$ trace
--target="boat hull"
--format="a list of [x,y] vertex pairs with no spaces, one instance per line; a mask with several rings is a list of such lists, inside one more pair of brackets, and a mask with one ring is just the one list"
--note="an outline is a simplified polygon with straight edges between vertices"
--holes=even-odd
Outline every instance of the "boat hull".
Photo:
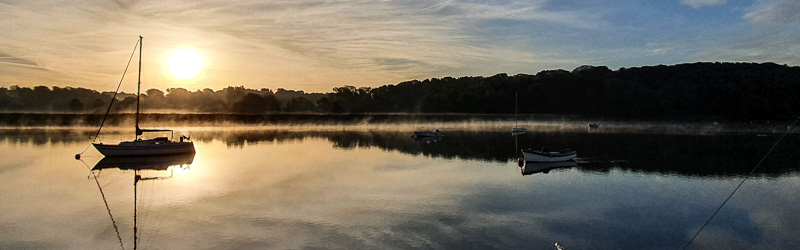
[[553,152],[531,151],[522,151],[524,158],[526,162],[557,162],[574,160],[577,155],[576,151],[562,152]]
[[422,131],[415,131],[414,134],[415,137],[439,137],[442,135],[441,132]]
[[139,143],[123,142],[117,145],[105,144],[93,144],[98,151],[105,156],[142,156],[165,155],[186,154],[195,152],[193,142],[174,142],[158,144],[149,144]]

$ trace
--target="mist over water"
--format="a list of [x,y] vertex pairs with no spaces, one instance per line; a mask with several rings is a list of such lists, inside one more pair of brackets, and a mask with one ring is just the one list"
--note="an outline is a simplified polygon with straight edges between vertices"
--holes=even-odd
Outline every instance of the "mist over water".
[[[484,131],[503,130],[515,126],[520,126],[532,131],[545,132],[581,132],[604,133],[670,134],[710,135],[732,133],[762,133],[766,134],[797,133],[799,129],[787,127],[792,121],[737,121],[717,120],[709,118],[696,118],[680,120],[627,120],[573,116],[543,115],[525,115],[521,116],[501,115],[447,114],[285,114],[263,115],[207,114],[175,113],[177,114],[142,114],[140,120],[140,127],[178,127],[205,130],[240,130],[263,129],[310,131],[406,131],[439,129]],[[11,114],[0,114],[0,130],[65,129],[91,130],[97,128],[103,120],[103,115],[59,114]],[[133,128],[135,119],[134,114],[111,114],[105,122],[104,130],[117,131]],[[600,123],[603,129],[591,130],[587,127],[587,123]]]

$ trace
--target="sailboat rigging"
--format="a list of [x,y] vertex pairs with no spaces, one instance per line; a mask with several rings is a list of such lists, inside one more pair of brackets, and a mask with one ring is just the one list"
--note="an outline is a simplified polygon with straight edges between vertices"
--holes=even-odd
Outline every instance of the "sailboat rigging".
[[[105,156],[137,156],[160,155],[165,155],[194,153],[195,151],[193,142],[191,142],[189,137],[181,136],[179,141],[174,141],[171,139],[174,135],[173,130],[165,129],[141,129],[139,125],[141,86],[142,81],[141,77],[142,67],[142,43],[143,37],[139,36],[138,46],[139,52],[136,113],[135,136],[133,141],[125,141],[115,144],[91,143],[99,152]],[[164,137],[158,137],[151,139],[142,139],[141,136],[146,132],[171,132],[170,138]],[[106,115],[107,116],[110,109],[110,105]],[[103,128],[101,123],[100,129]]]
[[512,127],[512,135],[517,135],[526,133],[526,129],[524,128],[520,128],[517,123],[518,123],[518,94],[519,93],[515,92],[515,125],[513,129]]

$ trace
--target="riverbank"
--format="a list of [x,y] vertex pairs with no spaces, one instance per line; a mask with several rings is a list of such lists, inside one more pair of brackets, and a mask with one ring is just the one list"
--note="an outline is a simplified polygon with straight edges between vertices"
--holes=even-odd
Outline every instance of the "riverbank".
[[[615,119],[599,117],[552,115],[535,115],[441,114],[293,114],[282,113],[258,115],[236,114],[189,113],[149,113],[140,115],[140,124],[144,127],[208,127],[212,129],[226,129],[259,127],[286,130],[298,129],[305,130],[352,130],[356,131],[385,130],[410,131],[422,129],[469,130],[505,130],[515,126],[527,128],[529,132],[565,132],[586,131],[592,133],[686,134],[754,133],[763,134],[773,134],[782,133],[788,130],[794,134],[799,131],[788,127],[792,121],[749,121],[731,120],[715,117],[689,117],[654,119]],[[49,128],[74,128],[78,127],[97,128],[103,120],[103,114],[45,113],[0,113],[0,127],[7,129],[48,127]],[[133,128],[135,121],[135,114],[110,114],[103,126],[108,127]],[[599,124],[600,128],[587,128],[589,122]]]

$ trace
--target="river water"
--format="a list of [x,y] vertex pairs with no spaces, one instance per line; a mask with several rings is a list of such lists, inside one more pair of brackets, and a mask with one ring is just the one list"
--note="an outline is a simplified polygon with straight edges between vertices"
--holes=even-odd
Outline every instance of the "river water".
[[[762,248],[795,249],[800,247],[800,155],[800,136],[790,132],[750,175],[750,171],[781,137],[781,133],[709,133],[663,132],[630,133],[587,130],[532,132],[514,137],[507,130],[457,126],[446,129],[442,138],[425,140],[410,138],[412,129],[346,129],[237,127],[181,128],[178,132],[191,135],[197,152],[194,156],[166,157],[149,160],[106,160],[90,147],[79,161],[73,156],[87,148],[92,129],[42,128],[7,128],[0,130],[0,248],[134,249],[166,249],[295,248],[399,249],[416,248],[457,249],[556,249],[556,244],[565,249],[681,249],[744,178],[748,180],[690,245],[690,249],[747,249]],[[560,166],[518,165],[517,158],[519,148],[571,148],[578,151],[579,162]],[[112,129],[107,138],[132,137],[132,131]]]

